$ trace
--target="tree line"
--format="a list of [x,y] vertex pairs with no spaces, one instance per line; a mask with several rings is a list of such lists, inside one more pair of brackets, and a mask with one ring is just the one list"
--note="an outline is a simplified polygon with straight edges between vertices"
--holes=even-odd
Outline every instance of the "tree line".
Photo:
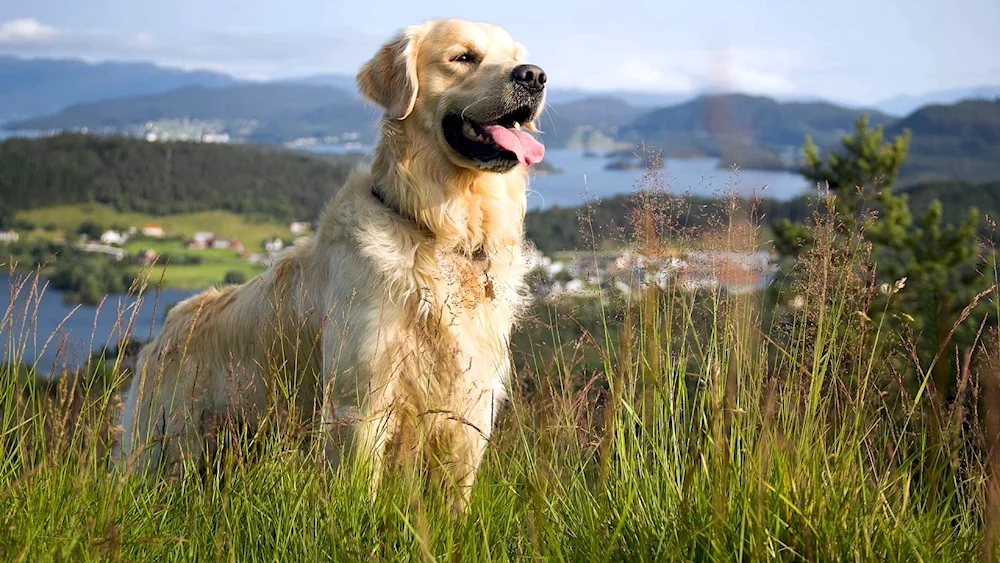
[[[639,197],[635,194],[625,194],[601,199],[584,206],[557,206],[529,211],[526,215],[526,233],[540,251],[547,254],[555,252],[622,246],[635,235],[633,217],[640,205],[649,205],[649,199],[659,200],[661,207],[671,207],[674,221],[689,227],[706,226],[718,216],[723,207],[730,205],[746,210],[753,209],[760,225],[768,228],[781,221],[800,222],[811,216],[822,197],[821,191],[789,200],[734,198],[730,200],[698,196],[677,196],[655,189]],[[984,182],[928,181],[900,188],[898,194],[906,196],[914,213],[922,213],[930,208],[935,199],[949,203],[941,209],[943,221],[949,225],[961,222],[970,208],[975,207],[981,217],[1000,218],[1000,181]],[[978,234],[997,241],[997,234],[984,219],[979,224]]]
[[221,209],[242,214],[264,216],[282,221],[314,219],[330,197],[345,181],[351,169],[361,158],[356,155],[312,155],[272,147],[184,142],[154,143],[127,137],[109,137],[67,133],[38,139],[11,138],[0,143],[0,222],[10,223],[16,211],[56,204],[95,202],[113,206],[118,210],[163,215]]

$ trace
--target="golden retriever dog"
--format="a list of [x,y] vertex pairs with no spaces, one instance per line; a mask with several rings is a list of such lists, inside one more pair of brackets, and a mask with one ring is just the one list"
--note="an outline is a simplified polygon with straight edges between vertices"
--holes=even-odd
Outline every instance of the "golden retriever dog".
[[159,335],[142,349],[125,403],[117,464],[143,469],[175,467],[183,460],[200,458],[211,420],[234,419],[257,426],[269,417],[305,421],[319,419],[321,435],[328,437],[326,454],[335,467],[345,454],[367,464],[375,488],[389,463],[414,462],[459,488],[458,506],[464,507],[512,373],[509,337],[529,298],[524,279],[533,250],[523,237],[528,167],[544,158],[544,148],[531,134],[544,105],[546,75],[540,67],[525,62],[526,50],[498,25],[445,18],[408,27],[382,46],[357,74],[359,92],[384,109],[371,165],[356,170],[323,210],[315,236],[282,252],[266,272],[242,285],[211,289],[179,303],[169,312]]

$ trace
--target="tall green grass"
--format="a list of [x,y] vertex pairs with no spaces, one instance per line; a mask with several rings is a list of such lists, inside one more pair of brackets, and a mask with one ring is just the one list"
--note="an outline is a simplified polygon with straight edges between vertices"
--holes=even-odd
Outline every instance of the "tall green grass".
[[[374,501],[357,473],[328,470],[316,448],[305,447],[298,434],[280,432],[249,447],[222,441],[222,454],[205,472],[153,483],[108,471],[109,447],[127,371],[107,359],[48,383],[17,362],[0,369],[0,555],[10,561],[166,560],[289,561],[336,560],[572,561],[783,560],[834,561],[968,561],[994,558],[1000,498],[995,442],[1000,432],[1000,338],[996,325],[984,328],[968,387],[976,397],[937,419],[909,353],[884,322],[864,313],[881,294],[863,243],[832,246],[835,218],[818,207],[814,226],[818,248],[796,264],[794,282],[771,294],[729,292],[723,287],[690,291],[675,277],[627,296],[604,295],[597,304],[601,326],[569,341],[562,339],[575,322],[542,302],[535,309],[547,329],[524,333],[514,359],[518,367],[511,402],[502,411],[465,516],[452,517],[443,498],[407,472],[392,473]],[[685,212],[666,199],[640,194],[633,249],[654,257],[680,247],[750,252],[762,245],[754,210],[724,206],[712,226],[694,232],[683,227]],[[31,311],[5,310],[0,331],[8,352],[30,337]],[[936,439],[930,425],[941,419],[955,440]],[[35,291],[30,279],[20,291]]]

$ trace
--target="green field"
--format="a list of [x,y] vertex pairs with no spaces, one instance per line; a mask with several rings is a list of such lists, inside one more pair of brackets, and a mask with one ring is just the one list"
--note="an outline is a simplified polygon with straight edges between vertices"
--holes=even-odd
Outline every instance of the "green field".
[[[213,211],[157,217],[138,213],[120,212],[109,206],[92,203],[53,206],[24,211],[17,214],[17,221],[30,223],[35,228],[23,234],[25,238],[63,239],[76,233],[83,223],[89,221],[106,228],[125,228],[133,226],[139,229],[148,224],[160,225],[168,234],[187,237],[199,231],[212,231],[219,237],[240,239],[249,253],[262,253],[264,240],[275,237],[288,241],[293,237],[286,226],[272,221],[256,221],[225,211]],[[248,278],[262,271],[264,267],[251,264],[234,249],[187,249],[185,241],[175,238],[159,239],[140,237],[129,240],[123,247],[132,254],[144,249],[152,249],[161,254],[166,253],[174,257],[200,257],[201,263],[187,264],[176,261],[167,264],[157,263],[150,278],[157,281],[164,272],[163,286],[184,289],[197,289],[222,282],[228,271],[240,271]]]
[[251,264],[234,249],[218,249],[214,248],[196,249],[188,249],[183,241],[175,240],[160,240],[142,239],[127,242],[124,247],[131,252],[138,252],[144,249],[152,249],[162,255],[167,254],[172,257],[201,258],[200,262],[196,264],[158,260],[150,274],[150,280],[160,280],[162,275],[164,287],[184,289],[199,289],[222,282],[228,272],[239,271],[248,279],[265,270],[264,266]]
[[218,261],[207,261],[198,265],[175,264],[158,264],[153,267],[149,275],[150,282],[158,284],[162,277],[162,287],[192,290],[197,290],[222,283],[227,273],[234,271],[242,272],[246,280],[266,270],[264,267],[251,265],[244,260],[220,260]]
[[199,231],[212,231],[218,236],[229,238],[240,238],[251,252],[262,251],[261,244],[268,238],[277,236],[287,239],[291,236],[286,225],[271,221],[252,221],[245,217],[226,211],[213,211],[163,216],[155,216],[130,212],[120,212],[109,206],[95,203],[85,203],[73,205],[58,205],[22,211],[16,215],[17,220],[31,222],[36,227],[28,236],[61,237],[76,231],[83,222],[91,221],[107,228],[134,226],[139,229],[148,224],[160,225],[166,232],[187,236]]

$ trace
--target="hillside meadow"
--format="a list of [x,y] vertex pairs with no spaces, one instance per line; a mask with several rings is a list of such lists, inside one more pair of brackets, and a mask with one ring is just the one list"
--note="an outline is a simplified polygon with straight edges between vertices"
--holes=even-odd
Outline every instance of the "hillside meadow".
[[[733,560],[832,561],[965,561],[995,558],[1000,506],[1000,457],[993,446],[1000,431],[1000,333],[994,319],[980,327],[969,361],[956,363],[957,394],[943,402],[927,376],[956,351],[947,346],[928,356],[912,348],[918,340],[893,318],[892,300],[908,297],[906,280],[877,284],[870,249],[857,237],[834,247],[832,217],[818,204],[805,222],[819,244],[796,260],[790,278],[770,292],[728,292],[725,285],[693,291],[671,275],[624,295],[607,291],[586,304],[537,303],[532,316],[518,332],[510,403],[503,407],[467,515],[452,515],[437,493],[420,488],[422,468],[409,466],[392,473],[374,500],[349,466],[331,472],[311,439],[313,429],[277,422],[253,429],[246,443],[223,431],[219,436],[220,452],[205,469],[176,480],[152,480],[108,471],[121,390],[131,377],[126,362],[111,351],[78,373],[67,373],[55,381],[32,377],[31,368],[14,362],[0,369],[0,558],[12,561],[166,560],[289,561],[316,560],[596,561]],[[622,244],[655,259],[667,248],[752,252],[764,244],[757,210],[730,202],[712,220],[685,228],[683,207],[641,208]],[[30,325],[31,310],[3,312],[0,333],[9,344]],[[995,269],[979,272],[992,287],[970,304],[1000,312]],[[30,277],[20,291],[31,292]]]
[[[90,223],[104,229],[126,229],[131,226],[141,230],[145,225],[159,225],[169,236],[163,239],[140,237],[132,238],[122,247],[132,255],[146,249],[151,249],[170,258],[158,260],[150,276],[164,287],[187,289],[199,289],[223,282],[227,273],[236,271],[248,278],[264,270],[261,264],[252,264],[235,249],[187,249],[185,240],[197,232],[210,231],[220,238],[237,239],[242,242],[248,253],[263,254],[265,241],[276,237],[289,242],[293,239],[287,224],[282,224],[272,219],[257,219],[221,210],[157,216],[135,212],[120,211],[110,206],[91,202],[71,205],[56,205],[21,211],[15,216],[18,223],[32,228],[19,231],[24,240],[73,240],[83,224]],[[132,269],[137,275],[141,268],[136,265]]]
[[188,237],[199,231],[211,231],[222,237],[239,239],[249,248],[260,251],[265,240],[274,237],[291,237],[287,224],[270,219],[251,220],[248,216],[222,210],[215,210],[165,215],[155,215],[126,211],[120,211],[108,205],[90,202],[86,203],[54,205],[21,211],[16,217],[18,221],[31,224],[33,228],[26,235],[50,238],[72,238],[85,222],[90,222],[106,228],[122,229],[133,226],[139,229],[146,225],[159,225],[166,233]]

